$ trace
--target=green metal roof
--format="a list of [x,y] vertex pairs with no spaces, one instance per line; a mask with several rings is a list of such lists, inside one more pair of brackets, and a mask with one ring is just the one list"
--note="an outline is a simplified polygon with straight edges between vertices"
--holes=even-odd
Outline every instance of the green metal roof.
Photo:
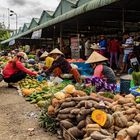
[[[76,8],[67,12],[66,13],[56,17],[51,20],[48,21],[42,24],[32,28],[28,28],[30,29],[28,30],[27,31],[22,33],[7,40],[1,42],[1,44],[7,43],[8,42],[14,39],[16,39],[28,34],[34,31],[44,28],[51,26],[64,21],[76,16],[80,15],[86,12],[91,11],[98,8],[102,7],[106,5],[108,5],[115,2],[119,1],[121,0],[89,0],[91,1],[87,2],[79,7]],[[55,13],[59,11],[57,10],[61,10],[59,9],[58,8],[60,7],[61,3],[61,1],[58,7],[55,12]],[[86,1],[88,0],[84,0]]]
[[31,22],[28,29],[31,29],[37,26],[38,26],[39,19],[37,18],[32,18]]
[[[79,0],[77,3],[78,7],[86,3],[87,2],[93,1],[91,0]],[[100,1],[101,0],[99,0],[99,1]]]
[[30,23],[24,23],[24,25],[22,31],[22,32],[26,32],[28,29],[30,25]]
[[51,20],[53,17],[52,16],[54,12],[55,11],[45,11],[45,9],[42,13],[38,23],[39,25],[45,23],[47,21]]
[[17,30],[17,34],[23,33],[22,32],[22,28],[24,27],[20,27],[18,31]]

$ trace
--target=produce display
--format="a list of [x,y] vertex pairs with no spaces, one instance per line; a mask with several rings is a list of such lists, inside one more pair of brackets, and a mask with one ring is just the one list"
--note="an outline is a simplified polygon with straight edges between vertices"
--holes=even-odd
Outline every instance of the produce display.
[[[58,84],[46,80],[41,80],[28,76],[19,82],[18,83],[22,94],[25,98],[27,102],[28,101],[32,104],[36,104],[41,110],[41,114],[39,120],[41,126],[45,128],[49,131],[55,133],[57,132],[59,137],[65,140],[140,140],[140,86],[131,88],[131,94],[126,95],[114,94],[110,92],[95,92],[95,87],[90,85],[86,85],[86,83],[78,84],[73,84],[71,80],[66,81],[66,80]],[[25,63],[25,66],[30,69],[38,71],[43,68],[43,64],[31,64]],[[8,57],[0,57],[0,68],[3,68],[10,58]],[[82,58],[78,60],[70,59],[69,62],[83,62]],[[71,75],[66,74],[61,76],[68,79]],[[34,55],[30,55],[29,58],[34,58]]]
[[6,56],[1,56],[0,59],[0,68],[3,68],[11,58]]
[[[57,92],[51,100],[50,104],[47,105],[45,110],[41,117],[40,121],[44,127],[51,129],[54,125],[56,128],[61,128],[61,136],[66,140],[80,139],[89,140],[126,140],[131,140],[135,139],[139,140],[140,134],[140,105],[135,102],[136,98],[130,94],[124,97],[118,94],[113,96],[111,93],[93,93],[88,96],[84,91],[78,90],[72,85],[68,85],[61,91]],[[49,121],[42,118],[50,118],[56,120],[52,124],[52,126],[48,125]]]

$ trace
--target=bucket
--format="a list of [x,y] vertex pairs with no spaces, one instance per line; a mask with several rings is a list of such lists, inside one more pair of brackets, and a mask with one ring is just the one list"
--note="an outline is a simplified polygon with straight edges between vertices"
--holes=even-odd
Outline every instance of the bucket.
[[128,94],[131,92],[129,91],[131,84],[132,76],[130,75],[123,75],[125,76],[121,76],[120,79],[120,93],[123,94]]

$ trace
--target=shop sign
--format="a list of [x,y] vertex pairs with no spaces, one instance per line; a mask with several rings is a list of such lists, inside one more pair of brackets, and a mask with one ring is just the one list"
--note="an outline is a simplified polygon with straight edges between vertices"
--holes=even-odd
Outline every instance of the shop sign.
[[80,57],[80,51],[78,42],[78,38],[76,37],[72,37],[71,40],[71,57],[74,59],[79,59]]
[[42,30],[41,28],[40,30],[34,31],[32,34],[31,40],[32,39],[37,39],[41,38]]

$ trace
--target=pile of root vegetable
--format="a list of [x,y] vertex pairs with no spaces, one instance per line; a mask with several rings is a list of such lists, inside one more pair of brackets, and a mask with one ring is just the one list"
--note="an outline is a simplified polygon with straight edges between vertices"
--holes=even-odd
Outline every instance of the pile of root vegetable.
[[76,90],[71,86],[69,85],[61,92],[56,93],[52,99],[50,104],[47,109],[47,116],[54,119],[59,125],[59,127],[61,131],[60,135],[66,140],[80,139],[89,140],[140,140],[140,104],[135,103],[135,98],[134,96],[130,94],[123,97],[122,96],[118,94],[114,96],[114,99],[110,99],[97,94],[93,93],[88,96],[82,91]]

